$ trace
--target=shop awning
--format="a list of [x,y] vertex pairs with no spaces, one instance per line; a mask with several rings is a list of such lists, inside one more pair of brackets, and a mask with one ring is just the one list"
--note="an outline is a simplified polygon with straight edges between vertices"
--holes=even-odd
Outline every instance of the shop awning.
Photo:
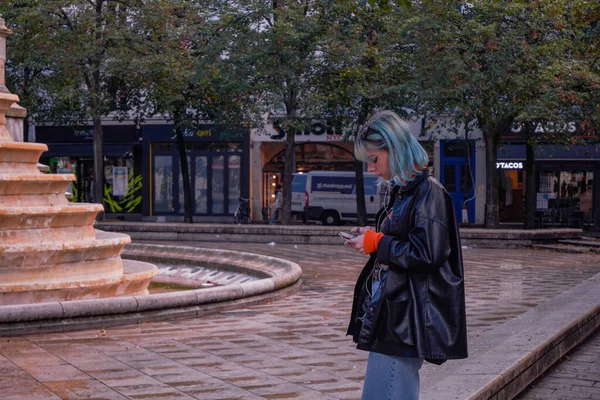
[[[79,143],[75,144],[59,143],[48,144],[48,151],[42,154],[42,157],[93,157],[93,147],[92,143]],[[104,143],[103,148],[104,156],[118,157],[123,156],[128,152],[132,151],[133,143]]]

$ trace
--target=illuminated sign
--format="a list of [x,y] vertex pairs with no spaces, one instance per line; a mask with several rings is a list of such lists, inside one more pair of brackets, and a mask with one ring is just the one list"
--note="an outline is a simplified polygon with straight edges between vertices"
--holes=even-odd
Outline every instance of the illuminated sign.
[[496,168],[499,169],[510,169],[514,170],[515,169],[523,169],[523,162],[497,162],[496,164]]

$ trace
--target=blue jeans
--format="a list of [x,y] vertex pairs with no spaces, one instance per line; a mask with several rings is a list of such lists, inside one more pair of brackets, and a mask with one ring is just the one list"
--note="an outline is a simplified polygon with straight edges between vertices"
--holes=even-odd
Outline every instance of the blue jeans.
[[277,219],[278,219],[279,211],[280,209],[278,208],[276,209],[275,209],[270,221],[270,224],[274,224]]
[[[370,351],[368,359],[367,367],[361,400],[418,400],[419,396],[419,370],[423,364],[424,360],[420,358],[412,358],[400,357],[371,352]],[[389,270],[386,269],[381,271],[381,280],[373,279],[371,287],[371,299],[369,306],[374,308],[381,297],[382,288],[385,284]],[[366,319],[373,319],[372,313],[368,312]]]
[[419,396],[419,384],[420,386],[419,371],[424,361],[422,358],[412,358],[400,357],[377,353],[369,352],[367,367],[361,400],[418,400]]

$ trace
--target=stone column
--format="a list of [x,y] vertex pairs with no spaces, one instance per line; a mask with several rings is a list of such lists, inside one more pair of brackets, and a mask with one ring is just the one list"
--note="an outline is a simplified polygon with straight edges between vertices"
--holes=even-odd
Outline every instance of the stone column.
[[9,132],[10,136],[14,142],[23,142],[25,137],[23,136],[27,134],[24,130],[24,120],[27,116],[27,110],[19,105],[15,103],[11,107],[6,114],[7,123],[6,124],[7,129]]
[[10,109],[11,105],[19,100],[18,96],[11,94],[5,84],[5,73],[6,51],[6,36],[12,33],[12,31],[6,27],[4,19],[0,15],[0,142],[11,142],[13,141],[6,127],[6,112]]

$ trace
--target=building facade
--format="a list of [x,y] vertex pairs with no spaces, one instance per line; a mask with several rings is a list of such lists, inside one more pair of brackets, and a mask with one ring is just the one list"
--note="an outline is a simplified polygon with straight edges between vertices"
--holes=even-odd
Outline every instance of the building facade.
[[[213,124],[205,124],[193,129],[183,130],[189,172],[191,177],[192,213],[196,222],[231,222],[240,197],[248,198],[250,191],[249,145],[250,141],[249,130],[240,128],[232,129]],[[174,127],[170,124],[148,124],[142,126],[142,177],[143,187],[142,206],[143,220],[156,221],[182,221],[184,216],[184,200],[183,183]]]
[[[139,135],[135,125],[131,124],[109,124],[103,125],[103,137],[104,169],[103,173],[105,185],[103,192],[106,214],[129,215],[138,220],[141,213],[141,173],[141,149],[139,143]],[[35,129],[35,142],[48,144],[48,151],[42,154],[40,162],[49,166],[51,173],[73,173],[77,179],[69,188],[75,202],[95,202],[94,195],[94,172],[93,145],[93,126],[41,126],[37,125]]]
[[[481,150],[481,140],[474,134],[466,141],[458,135],[442,130],[424,130],[424,118],[408,122],[411,132],[428,152],[430,159],[430,167],[437,178],[446,185],[455,201],[456,211],[460,217],[464,205],[468,211],[467,216],[470,223],[483,223],[485,199],[477,195],[481,193],[485,196],[485,152]],[[279,127],[269,124],[262,130],[252,131],[251,167],[252,171],[252,220],[266,220],[272,211],[275,197],[275,189],[282,181],[284,164],[285,132]],[[354,171],[356,161],[353,154],[353,143],[334,133],[333,129],[320,122],[314,122],[310,128],[296,134],[296,164],[294,170],[298,172],[306,172],[312,170]],[[471,148],[466,147],[467,142]]]

